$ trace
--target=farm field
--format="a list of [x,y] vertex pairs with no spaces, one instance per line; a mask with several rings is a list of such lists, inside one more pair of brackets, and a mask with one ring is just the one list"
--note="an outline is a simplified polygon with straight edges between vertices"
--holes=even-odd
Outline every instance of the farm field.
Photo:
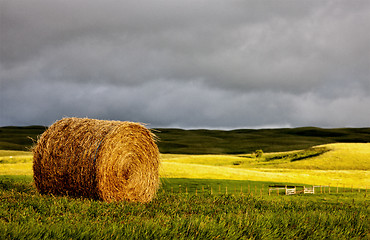
[[[307,238],[318,239],[365,239],[369,236],[369,192],[366,188],[369,184],[369,169],[370,144],[357,144],[351,143],[322,145],[312,148],[287,152],[265,153],[260,158],[252,154],[210,155],[161,154],[161,186],[155,199],[147,204],[120,202],[110,204],[95,200],[60,196],[43,196],[38,193],[32,183],[32,153],[25,151],[0,151],[0,239],[92,239],[113,239],[117,238],[134,239],[218,239],[303,239]],[[313,185],[330,185],[331,188],[317,189],[317,194],[286,196],[282,190],[278,196],[275,191],[269,196],[268,185],[277,184]]]
[[[343,187],[365,188],[370,185],[370,176],[369,172],[370,166],[370,144],[360,143],[343,143],[339,144],[335,144],[321,145],[313,149],[319,149],[314,151],[312,149],[296,151],[264,154],[261,158],[256,158],[253,154],[235,155],[192,155],[170,154],[161,154],[161,158],[162,164],[160,173],[162,178],[181,178],[214,179],[244,180],[278,182],[314,185],[326,185],[334,187],[338,186]],[[32,156],[30,152],[14,151],[10,151],[0,150],[0,175],[32,175]],[[299,160],[295,160],[296,157],[304,159]]]
[[[312,185],[349,186],[357,188],[365,188],[370,185],[370,176],[369,172],[370,168],[370,144],[360,143],[342,143],[340,144],[327,144],[304,150],[275,153],[269,153],[260,158],[256,158],[253,154],[245,155],[186,155],[166,154],[162,155],[162,176],[169,178],[177,177],[188,178],[225,179],[263,181],[308,184]],[[298,161],[294,158],[300,158]]]

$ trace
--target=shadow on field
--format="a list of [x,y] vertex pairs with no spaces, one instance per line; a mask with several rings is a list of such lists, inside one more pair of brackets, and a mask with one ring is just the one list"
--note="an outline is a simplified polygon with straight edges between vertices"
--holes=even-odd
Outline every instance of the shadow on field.
[[11,190],[17,192],[31,193],[36,192],[36,189],[33,184],[32,177],[28,176],[15,177],[13,176],[0,176],[0,190],[4,191],[8,191]]

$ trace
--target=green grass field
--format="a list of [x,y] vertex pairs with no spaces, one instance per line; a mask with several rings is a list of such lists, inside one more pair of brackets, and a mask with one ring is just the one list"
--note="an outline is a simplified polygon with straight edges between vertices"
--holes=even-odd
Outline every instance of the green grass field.
[[[286,196],[281,194],[272,196],[249,193],[240,194],[231,192],[218,194],[209,192],[209,186],[228,185],[231,189],[233,185],[238,186],[247,182],[228,180],[187,179],[169,179],[165,180],[155,199],[147,204],[121,202],[109,203],[94,200],[50,195],[43,196],[37,193],[31,182],[31,176],[0,176],[0,239],[365,239],[369,237],[369,201],[364,192],[345,192],[325,194]],[[184,189],[175,188],[190,184],[196,187],[205,186],[204,190],[197,193],[185,193]]]
[[[210,155],[161,154],[161,186],[155,199],[147,204],[119,202],[109,204],[101,201],[64,196],[40,195],[32,184],[32,153],[25,151],[0,151],[0,239],[307,239],[365,239],[370,237],[369,228],[369,193],[366,186],[369,186],[369,170],[370,144],[349,143],[323,145],[313,148],[285,152],[265,153],[260,158],[252,154]],[[269,193],[268,186],[275,183],[293,185],[330,185],[331,187],[318,188],[316,194],[285,196],[284,191]]]

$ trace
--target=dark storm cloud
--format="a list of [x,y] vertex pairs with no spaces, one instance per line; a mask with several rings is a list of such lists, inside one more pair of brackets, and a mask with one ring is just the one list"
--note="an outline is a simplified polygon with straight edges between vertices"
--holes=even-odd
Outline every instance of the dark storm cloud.
[[20,124],[48,124],[64,116],[73,116],[140,121],[159,126],[229,128],[243,127],[316,125],[321,126],[368,126],[370,83],[369,79],[370,5],[368,1],[167,1],[90,1],[2,0],[0,15],[1,125]]

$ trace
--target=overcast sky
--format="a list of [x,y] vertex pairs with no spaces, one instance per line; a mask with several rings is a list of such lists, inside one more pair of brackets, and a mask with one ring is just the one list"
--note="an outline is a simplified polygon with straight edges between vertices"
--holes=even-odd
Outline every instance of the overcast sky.
[[48,125],[64,117],[86,117],[102,119],[123,120],[147,123],[151,127],[212,128],[222,129],[313,126],[322,127],[370,127],[370,0],[339,1],[311,0],[263,0],[158,0],[154,1],[132,0],[0,0],[0,102],[0,126],[15,125]]

